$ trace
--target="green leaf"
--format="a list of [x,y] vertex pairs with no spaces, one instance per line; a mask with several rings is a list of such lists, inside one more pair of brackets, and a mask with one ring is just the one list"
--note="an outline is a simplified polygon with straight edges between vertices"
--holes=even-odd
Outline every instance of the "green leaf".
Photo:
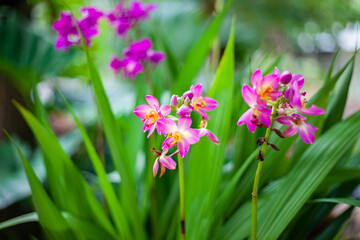
[[[229,134],[231,116],[232,110],[231,105],[233,89],[234,67],[234,37],[235,21],[233,21],[228,43],[218,68],[214,83],[208,95],[218,101],[219,105],[215,110],[210,113],[209,127],[220,140],[220,145],[218,146],[203,137],[192,149],[186,181],[186,228],[187,236],[191,239],[200,239],[207,238],[211,228],[210,219],[214,210],[216,195],[218,191],[222,174],[222,168],[224,161],[226,147]],[[195,228],[191,226],[198,226]]]
[[50,187],[56,205],[58,205],[61,210],[65,210],[78,217],[90,219],[98,224],[111,233],[115,232],[112,226],[104,211],[87,184],[79,171],[69,157],[64,151],[56,138],[54,132],[50,134],[46,128],[42,126],[39,120],[34,117],[34,115],[17,103],[15,102],[16,106],[33,132],[41,147],[45,156],[44,159],[47,171],[47,174]]
[[360,207],[360,201],[355,199],[343,198],[320,198],[318,199],[313,200],[310,202],[316,202],[314,203],[320,202],[335,203],[339,204],[340,203],[347,204],[356,207]]
[[[260,193],[258,218],[259,224],[259,230],[258,235],[259,239],[277,239],[286,227],[330,172],[333,167],[339,162],[352,144],[356,142],[360,134],[360,112],[357,112],[347,119],[335,125],[324,134],[302,154],[300,158],[287,175],[279,180],[275,189],[267,195]],[[224,239],[243,239],[250,235],[251,204],[249,201],[246,206],[244,205],[233,215],[220,231],[218,237]]]
[[[41,183],[38,179],[31,166],[26,158],[23,154],[20,149],[7,132],[5,132],[14,144],[18,151],[22,161],[32,192],[32,197],[38,217],[40,223],[45,230],[49,234],[56,239],[74,239],[73,233],[71,232],[67,223],[62,216],[60,212],[51,200],[44,189]],[[34,216],[31,217],[34,218]]]
[[[86,44],[83,36],[80,30],[79,26],[77,26],[78,31],[80,34],[83,48],[85,52],[89,69],[91,83],[92,83],[100,118],[110,150],[115,168],[120,174],[122,183],[121,186],[121,202],[125,211],[127,216],[131,219],[132,225],[134,228],[134,234],[137,239],[144,239],[146,235],[142,223],[143,220],[140,217],[136,192],[135,178],[134,177],[135,173],[131,166],[131,161],[134,159],[130,157],[125,145],[114,115],[111,108],[110,102],[107,96],[99,73],[93,60],[91,53]],[[70,8],[64,1],[65,5],[70,9]]]
[[1,223],[0,224],[0,229],[2,229],[14,226],[25,223],[30,222],[34,222],[39,221],[39,218],[37,213],[36,212],[32,212],[32,213],[25,214],[11,219],[5,221]]
[[336,123],[340,121],[342,118],[344,111],[350,85],[352,79],[355,62],[355,57],[353,62],[352,60],[350,67],[347,72],[343,79],[343,82],[339,83],[340,87],[336,88],[336,92],[331,97],[328,108],[326,109],[325,120],[323,128],[323,130],[327,130],[328,129]]
[[84,143],[91,161],[93,165],[97,175],[99,177],[99,181],[107,202],[117,228],[122,237],[128,239],[130,238],[129,226],[126,220],[126,216],[124,215],[124,211],[120,204],[118,198],[117,200],[116,194],[112,186],[107,177],[106,172],[98,155],[90,139],[75,113],[62,94],[59,89],[57,89],[69,111],[73,117],[82,136],[84,141]]
[[215,17],[205,31],[200,39],[197,43],[192,49],[187,56],[184,62],[184,65],[178,70],[179,74],[172,89],[173,89],[173,92],[184,92],[188,88],[191,83],[193,79],[199,71],[208,53],[211,48],[211,44],[217,35],[223,21],[227,13],[233,4],[234,0],[230,0],[224,7],[222,11]]
[[267,201],[267,220],[263,214],[258,218],[266,221],[260,222],[259,234],[259,238],[264,239],[277,239],[291,220],[306,202],[330,171],[346,152],[349,147],[357,140],[360,134],[360,112],[357,112],[343,122],[337,124],[318,139],[302,156],[280,185],[278,190],[272,194],[271,200]]

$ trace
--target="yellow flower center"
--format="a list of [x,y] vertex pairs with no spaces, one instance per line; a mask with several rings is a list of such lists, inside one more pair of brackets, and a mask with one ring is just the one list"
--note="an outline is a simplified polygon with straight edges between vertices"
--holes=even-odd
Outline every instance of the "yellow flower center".
[[180,141],[181,139],[181,135],[179,131],[174,131],[176,132],[173,132],[167,135],[169,136],[166,137],[172,137],[174,140],[175,141],[171,144],[174,144]]
[[273,89],[271,86],[262,86],[258,92],[259,96],[264,99],[269,99],[271,98],[267,95],[274,90]]
[[202,108],[206,106],[206,102],[204,101],[202,97],[200,97],[195,100],[193,105],[195,109],[197,109]]
[[159,115],[158,114],[155,110],[152,110],[145,115],[145,119],[147,119],[151,118],[152,120],[151,124],[152,124],[159,119]]
[[255,108],[253,108],[253,114],[254,118],[257,118],[259,114],[259,111]]

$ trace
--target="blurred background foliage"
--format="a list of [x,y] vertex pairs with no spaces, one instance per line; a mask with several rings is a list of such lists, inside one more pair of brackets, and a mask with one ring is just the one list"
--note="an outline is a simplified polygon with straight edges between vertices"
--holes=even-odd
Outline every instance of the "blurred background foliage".
[[[60,0],[2,0],[0,8],[0,127],[16,137],[40,180],[44,181],[46,176],[42,161],[42,155],[31,132],[11,102],[14,98],[41,119],[47,118],[65,150],[76,164],[93,190],[101,197],[99,184],[87,156],[82,140],[74,122],[61,99],[54,89],[53,82],[59,87],[83,123],[99,154],[105,162],[105,167],[113,184],[119,184],[119,178],[114,171],[108,147],[104,142],[104,136],[97,115],[97,111],[89,81],[86,58],[80,48],[71,48],[68,52],[56,51],[54,47],[56,36],[52,29],[52,23],[65,8]],[[252,1],[236,0],[224,19],[218,35],[213,44],[213,50],[196,76],[196,81],[203,83],[207,91],[211,87],[219,57],[225,49],[233,16],[236,16],[235,39],[235,71],[234,108],[240,106],[240,87],[258,66],[271,71],[275,65],[304,75],[306,80],[305,89],[309,90],[310,96],[314,95],[323,83],[335,53],[339,49],[339,54],[333,68],[335,73],[350,59],[359,41],[360,2],[356,0],[332,0],[316,1],[278,0],[274,1],[258,0]],[[141,25],[142,36],[151,36],[156,49],[166,52],[167,60],[152,73],[155,94],[161,95],[162,99],[169,99],[171,88],[179,73],[189,52],[202,36],[210,22],[222,9],[224,1],[190,0],[182,1],[154,0],[158,7],[149,21]],[[134,83],[120,76],[114,76],[108,67],[112,54],[120,54],[126,45],[121,38],[116,38],[113,30],[102,20],[100,26],[101,35],[95,39],[91,48],[95,63],[100,72],[113,110],[122,129],[129,129],[128,120],[133,119],[132,112],[136,102],[144,97],[133,94],[141,88],[141,78]],[[2,131],[0,137],[0,222],[31,211],[29,197],[31,193],[20,159],[15,149]],[[228,180],[252,152],[254,148],[236,149],[229,145],[225,159],[224,178]],[[28,239],[32,236],[42,238],[38,223],[28,223],[0,231],[0,239]],[[360,67],[355,63],[344,116],[348,116],[360,109],[360,103],[357,95],[360,91]],[[111,10],[118,1],[110,0],[73,0],[70,5],[75,12],[83,6],[95,5],[103,10]],[[359,197],[359,190],[352,193],[359,182],[353,179],[344,189],[335,185],[328,195],[335,195],[342,191]],[[316,225],[334,208],[325,205],[321,211],[306,205],[304,212],[310,214],[317,212]],[[275,180],[283,176],[293,163],[288,163],[285,156],[282,166],[272,170],[272,178],[263,178]],[[229,142],[234,143],[235,136],[242,135],[255,141],[256,137],[233,126]],[[359,152],[346,163],[349,167],[359,167]],[[343,211],[337,221],[345,222],[351,212]],[[306,234],[326,240],[326,232],[322,236],[314,230]],[[233,209],[229,213],[245,202],[240,196],[233,204]],[[36,104],[39,100],[45,105],[46,113]],[[243,160],[230,160],[240,152]],[[239,189],[238,195],[245,196],[249,191]],[[297,222],[302,220],[301,216],[296,218],[290,228]],[[166,185],[166,181],[156,181],[160,186]],[[230,117],[235,122],[243,108],[238,115]],[[138,140],[144,145],[144,140],[141,135]],[[222,190],[228,182],[224,181],[221,186]],[[161,221],[168,219],[165,212]],[[286,231],[282,239],[287,239]],[[164,176],[171,179],[176,176]],[[168,203],[167,208],[174,206]]]

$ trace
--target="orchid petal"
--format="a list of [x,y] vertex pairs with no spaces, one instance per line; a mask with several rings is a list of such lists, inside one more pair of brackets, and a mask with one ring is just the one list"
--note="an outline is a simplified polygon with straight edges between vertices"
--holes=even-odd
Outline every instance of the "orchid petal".
[[320,108],[315,105],[313,105],[309,108],[304,108],[298,109],[299,112],[306,115],[320,115],[325,113],[325,111],[321,108]]
[[214,99],[207,97],[203,97],[203,101],[204,100],[206,104],[205,107],[201,108],[205,111],[210,111],[214,109],[218,106],[218,102]]
[[141,118],[145,118],[145,115],[150,111],[154,109],[149,106],[144,104],[145,105],[141,105],[135,108],[134,113],[137,116]]
[[265,76],[264,76],[261,82],[261,85],[264,86],[268,86],[272,87],[273,90],[276,90],[278,88],[279,82],[279,76],[275,74],[269,74]]
[[168,156],[167,156],[164,155],[160,156],[159,160],[161,164],[165,166],[166,168],[171,169],[175,169],[176,167],[176,163],[172,158]]
[[176,124],[172,119],[166,118],[162,118],[157,121],[157,127],[162,134],[166,135],[170,133],[178,130],[178,128]]
[[287,125],[291,125],[293,124],[292,119],[290,116],[283,116],[275,118],[275,121],[279,122],[280,124]]
[[171,109],[170,106],[166,105],[161,105],[160,110],[162,115],[165,116],[171,113]]
[[239,119],[237,123],[237,125],[242,125],[246,123],[251,121],[253,113],[253,108],[252,108],[248,110],[239,118]]
[[190,127],[192,123],[192,121],[190,117],[180,117],[178,121],[178,127],[180,130],[181,131],[185,130],[189,128],[190,128]]
[[184,158],[188,152],[190,147],[190,144],[184,140],[180,140],[178,143],[178,147],[179,153],[182,158]]
[[191,87],[191,91],[192,91],[194,95],[193,96],[195,99],[202,96],[202,84],[198,84],[196,85]]
[[257,99],[258,97],[252,88],[246,84],[244,84],[242,88],[242,95],[244,99],[248,106],[253,107],[254,107],[257,102]]
[[283,133],[284,136],[286,137],[290,137],[296,134],[299,130],[299,128],[294,124],[290,125]]
[[159,167],[158,158],[157,158],[154,163],[153,168],[153,176],[155,177],[157,174]]
[[251,78],[251,83],[254,89],[255,89],[259,86],[260,86],[262,78],[262,74],[260,69],[257,69],[253,74]]
[[257,125],[255,123],[251,122],[247,122],[247,128],[248,128],[250,132],[254,133],[256,129]]
[[150,106],[152,106],[156,108],[159,108],[159,101],[157,100],[158,99],[150,95],[148,95],[144,98],[146,98],[146,100]]
[[149,132],[147,138],[149,138],[152,134],[154,131],[156,127],[156,124],[154,124],[150,127]]
[[303,123],[299,128],[299,134],[301,138],[305,143],[312,144],[315,140],[315,131],[316,131],[319,129],[305,121],[303,121]]
[[190,144],[194,144],[198,142],[199,140],[200,134],[198,129],[194,129],[188,128],[188,129],[182,132],[181,133],[182,139],[183,139]]

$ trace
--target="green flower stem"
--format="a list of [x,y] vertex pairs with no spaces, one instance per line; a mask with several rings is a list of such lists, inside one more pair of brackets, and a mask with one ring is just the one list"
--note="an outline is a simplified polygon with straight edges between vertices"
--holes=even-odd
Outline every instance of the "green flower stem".
[[269,128],[267,128],[265,136],[265,140],[262,147],[260,154],[262,155],[262,159],[259,160],[257,170],[255,176],[252,195],[252,217],[251,234],[251,238],[252,240],[256,240],[257,238],[257,209],[258,195],[259,183],[262,169],[267,147],[268,145],[267,143],[269,139],[274,120],[276,116],[278,107],[281,101],[279,98],[274,104],[273,107],[271,115],[271,124]]
[[178,157],[179,173],[179,177],[180,195],[180,217],[181,235],[181,239],[184,240],[185,240],[185,184],[184,167],[183,160],[179,153]]

